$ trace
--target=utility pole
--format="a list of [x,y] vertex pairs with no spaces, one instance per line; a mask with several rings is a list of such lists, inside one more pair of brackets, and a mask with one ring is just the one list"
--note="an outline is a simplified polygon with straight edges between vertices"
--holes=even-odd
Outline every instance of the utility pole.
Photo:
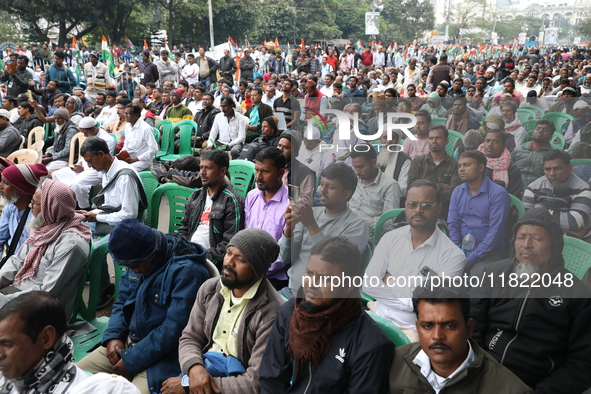
[[209,16],[209,20],[210,40],[210,49],[213,53],[214,47],[214,37],[213,20],[212,1],[213,0],[208,0]]

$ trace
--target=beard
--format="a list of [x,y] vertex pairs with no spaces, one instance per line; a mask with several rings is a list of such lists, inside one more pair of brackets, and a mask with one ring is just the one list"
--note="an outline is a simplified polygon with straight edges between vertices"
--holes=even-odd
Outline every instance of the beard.
[[534,273],[538,273],[540,272],[540,268],[538,265],[525,263],[518,263],[516,267],[515,268],[515,272],[518,276],[518,278],[521,278],[521,274],[526,274],[528,279],[528,282],[532,280],[532,276]]
[[228,271],[232,274],[233,278],[229,278],[223,275],[223,272],[221,278],[222,284],[231,290],[237,289],[241,289],[251,284],[253,281],[246,281],[239,278],[234,270],[228,266],[224,266],[221,268]]
[[393,152],[388,151],[387,146],[383,146],[378,154],[377,159],[377,166],[380,168],[386,168],[392,159]]
[[20,197],[19,195],[15,194],[13,197],[9,198],[8,198],[5,196],[4,195],[0,196],[0,206],[5,206],[9,204],[14,204]]
[[64,125],[60,125],[56,123],[55,128],[55,130],[54,130],[56,134],[59,134]]
[[41,214],[38,215],[33,217],[30,222],[29,226],[31,230],[37,231],[46,226],[46,224]]

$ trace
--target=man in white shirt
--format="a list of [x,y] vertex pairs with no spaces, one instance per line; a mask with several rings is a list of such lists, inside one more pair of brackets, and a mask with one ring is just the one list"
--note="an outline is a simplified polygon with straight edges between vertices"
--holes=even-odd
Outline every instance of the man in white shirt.
[[96,118],[96,121],[102,125],[106,125],[111,123],[117,121],[118,117],[117,110],[117,103],[116,94],[114,91],[110,91],[105,93],[106,97],[104,106],[100,113]]
[[[465,264],[465,257],[462,251],[442,232],[437,227],[437,221],[441,208],[441,200],[439,188],[435,183],[427,180],[418,180],[409,186],[407,192],[405,212],[406,218],[410,225],[399,228],[385,234],[380,240],[365,273],[370,278],[378,278],[379,283],[369,280],[364,283],[363,291],[377,300],[368,304],[369,309],[392,321],[414,342],[417,338],[411,295],[416,285],[412,277],[422,276],[425,280],[428,274],[452,277],[462,275]],[[389,278],[405,278],[407,287],[393,287]],[[375,233],[374,238],[379,239],[381,234]]]
[[189,103],[187,107],[190,109],[194,116],[198,112],[203,109],[203,105],[202,100],[205,93],[205,88],[202,84],[198,82],[194,84],[193,96],[194,100]]
[[182,68],[181,73],[181,77],[185,80],[191,85],[198,82],[199,72],[199,67],[196,63],[194,54],[191,53],[187,55],[187,64]]
[[207,144],[208,149],[217,148],[231,151],[232,159],[236,159],[240,154],[244,143],[245,137],[246,118],[235,111],[235,101],[230,97],[222,97],[220,101],[220,107],[222,112],[216,115],[212,126]]
[[335,76],[332,74],[327,74],[324,78],[325,85],[321,87],[320,91],[324,96],[328,97],[332,97],[334,93],[333,88],[333,84],[335,80]]
[[385,67],[386,63],[386,54],[384,50],[383,46],[380,45],[377,47],[377,51],[373,52],[373,63],[376,69],[380,68],[381,67]]
[[[140,119],[141,115],[141,109],[138,105],[132,104],[128,104],[125,108],[125,114],[127,122],[125,130],[125,139],[122,151],[116,156],[120,159],[128,163],[138,172],[149,168],[154,160],[158,147],[152,128],[144,121]],[[126,151],[129,154],[121,154]]]
[[281,95],[277,94],[275,85],[269,84],[271,85],[267,85],[266,89],[266,93],[267,94],[263,95],[262,102],[263,103],[273,108],[274,101]]
[[[70,167],[66,167],[54,172],[51,179],[67,184],[73,189],[76,194],[77,204],[80,209],[87,209],[90,207],[89,196],[90,189],[101,182],[101,175],[93,168],[89,167],[85,160],[81,156],[77,164]],[[107,144],[110,153],[114,153],[116,143],[114,138],[104,130],[96,126],[96,121],[90,117],[84,117],[79,124],[79,128],[86,138],[95,136],[104,140]]]

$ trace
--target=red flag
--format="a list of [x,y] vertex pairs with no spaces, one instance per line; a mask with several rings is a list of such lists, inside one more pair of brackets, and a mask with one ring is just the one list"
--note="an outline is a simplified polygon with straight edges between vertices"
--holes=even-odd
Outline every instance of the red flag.
[[149,48],[148,45],[147,41],[145,40],[144,39],[144,44],[143,46],[144,50]]
[[305,47],[304,43],[304,39],[302,37],[301,42],[301,48],[303,49]]
[[278,49],[279,47],[279,42],[277,36],[275,40],[275,44],[276,48],[274,49]]

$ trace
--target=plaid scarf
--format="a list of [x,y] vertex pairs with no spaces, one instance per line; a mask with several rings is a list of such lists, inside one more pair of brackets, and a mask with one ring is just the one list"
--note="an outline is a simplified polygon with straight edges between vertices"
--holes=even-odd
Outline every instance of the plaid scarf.
[[9,394],[14,387],[18,393],[26,394],[61,394],[67,392],[71,384],[75,379],[77,371],[73,358],[73,344],[70,338],[65,334],[57,340],[51,348],[47,350],[39,361],[22,377],[14,379],[8,379],[0,380],[0,394]]
[[[499,180],[505,182],[505,189],[507,189],[509,183],[508,170],[511,163],[511,159],[510,154],[506,147],[501,154],[500,158],[491,158],[487,157],[487,167],[493,170],[493,181]],[[484,153],[483,143],[478,147],[478,151]]]
[[447,130],[453,130],[458,132],[464,135],[468,130],[468,119],[470,115],[470,111],[466,109],[465,113],[460,116],[456,116],[453,112],[448,118],[446,125]]
[[297,298],[292,316],[290,322],[288,352],[296,362],[293,376],[297,376],[300,365],[311,362],[313,366],[317,366],[320,361],[327,353],[330,347],[330,341],[334,333],[346,326],[356,319],[362,311],[361,302],[359,298],[347,298],[339,300],[336,304],[325,310],[317,313],[311,313],[307,312],[300,307],[301,298]]
[[76,199],[74,191],[65,184],[49,179],[43,183],[41,205],[41,213],[46,225],[38,230],[31,230],[29,236],[25,242],[30,248],[25,258],[24,264],[14,278],[14,285],[18,287],[23,282],[35,276],[37,270],[49,244],[53,242],[61,235],[66,232],[74,232],[90,243],[91,233],[89,228],[82,223],[85,219],[83,215],[74,213],[76,205]]

